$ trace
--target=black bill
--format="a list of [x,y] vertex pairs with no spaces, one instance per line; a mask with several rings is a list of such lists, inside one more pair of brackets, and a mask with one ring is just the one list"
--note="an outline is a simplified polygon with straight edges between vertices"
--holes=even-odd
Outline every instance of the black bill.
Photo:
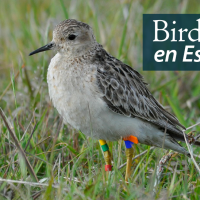
[[54,44],[53,42],[52,42],[48,44],[30,53],[29,56],[30,56],[37,53],[45,51],[50,50],[53,48]]

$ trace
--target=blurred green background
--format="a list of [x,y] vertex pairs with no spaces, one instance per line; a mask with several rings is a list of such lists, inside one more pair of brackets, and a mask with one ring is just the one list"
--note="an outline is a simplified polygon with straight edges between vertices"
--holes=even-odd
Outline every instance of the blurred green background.
[[[49,98],[46,77],[48,65],[55,52],[50,51],[29,57],[30,52],[50,42],[52,38],[52,31],[55,25],[66,18],[73,18],[87,23],[93,28],[97,41],[102,44],[107,51],[140,72],[144,77],[145,81],[149,83],[149,88],[152,93],[165,107],[169,111],[175,114],[182,124],[188,127],[200,121],[200,72],[142,72],[142,25],[143,13],[184,13],[198,14],[200,10],[199,0],[134,0],[130,1],[122,0],[99,1],[85,0],[46,0],[42,1],[36,0],[0,0],[0,105],[23,148],[26,148],[26,154],[31,163],[38,178],[50,186],[33,187],[17,183],[17,184],[0,183],[0,199],[41,199],[99,199],[137,199],[152,198],[154,175],[158,160],[165,154],[165,150],[156,149],[139,158],[135,166],[130,183],[124,192],[123,187],[124,169],[116,170],[125,160],[124,145],[117,141],[109,145],[112,149],[115,172],[108,183],[101,178],[106,176],[103,169],[104,163],[98,142],[86,137],[81,133],[77,133],[69,127],[63,125],[59,128],[59,117],[56,110],[52,106]],[[165,169],[162,180],[158,187],[155,198],[194,199],[199,199],[199,175],[190,159],[182,155],[178,155],[173,158]],[[8,179],[32,181],[24,163],[20,157],[6,127],[0,118],[0,177]],[[135,150],[137,155],[150,147],[139,144]],[[195,127],[191,130],[195,136],[200,131],[200,127]],[[54,183],[64,183],[56,189],[51,185]],[[195,155],[200,151],[197,147],[193,147]]]

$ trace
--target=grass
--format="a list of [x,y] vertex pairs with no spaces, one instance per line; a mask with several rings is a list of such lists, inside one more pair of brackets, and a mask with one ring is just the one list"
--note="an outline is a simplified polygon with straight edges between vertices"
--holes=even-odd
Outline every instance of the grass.
[[[51,41],[53,26],[66,18],[75,18],[91,25],[98,41],[113,55],[119,58],[140,72],[144,77],[154,95],[168,110],[176,115],[182,124],[188,127],[200,121],[200,103],[199,99],[200,89],[200,72],[142,72],[142,13],[199,13],[200,7],[197,1],[193,0],[189,1],[185,0],[167,1],[157,0],[109,1],[66,1],[62,0],[58,1],[21,0],[19,1],[0,1],[0,76],[1,80],[0,89],[0,106],[7,117],[11,129],[15,134],[20,145],[32,167],[39,182],[34,181],[23,158],[23,154],[19,153],[16,144],[2,119],[0,119],[0,177],[8,181],[0,181],[0,199],[127,199],[179,199],[199,199],[200,189],[200,182],[199,175],[191,159],[179,154],[172,158],[165,167],[161,181],[158,186],[156,196],[152,197],[153,186],[155,179],[155,174],[157,165],[162,156],[166,154],[166,150],[158,149],[149,150],[148,146],[139,144],[135,148],[136,155],[148,149],[146,154],[138,158],[134,163],[134,167],[130,182],[124,191],[124,180],[125,168],[118,170],[118,167],[126,161],[124,144],[120,142],[109,143],[113,156],[113,166],[114,170],[107,182],[104,170],[104,160],[98,141],[86,137],[82,134],[61,123],[59,115],[50,102],[46,80],[47,67],[55,52],[42,53],[32,57],[27,56],[30,52]],[[193,129],[195,136],[200,131],[200,127],[196,125]],[[193,146],[194,154],[198,154],[200,148]],[[199,158],[195,159],[199,164]]]

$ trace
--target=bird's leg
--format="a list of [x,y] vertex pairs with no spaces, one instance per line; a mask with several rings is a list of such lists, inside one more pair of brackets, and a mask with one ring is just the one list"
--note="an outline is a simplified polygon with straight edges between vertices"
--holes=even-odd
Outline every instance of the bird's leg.
[[126,151],[127,162],[126,169],[125,181],[128,182],[129,177],[130,179],[131,172],[132,160],[134,151],[133,147],[132,147],[134,143],[136,144],[138,143],[138,139],[137,138],[133,136],[128,136],[130,137],[126,137],[122,139],[125,141]]
[[126,168],[125,181],[128,182],[128,180],[131,174],[132,159],[133,155],[133,147],[132,146],[129,148],[126,147],[126,153],[127,161]]
[[112,171],[111,158],[111,154],[109,150],[109,148],[105,140],[99,140],[99,142],[104,153],[104,157],[106,165],[105,166],[105,171]]

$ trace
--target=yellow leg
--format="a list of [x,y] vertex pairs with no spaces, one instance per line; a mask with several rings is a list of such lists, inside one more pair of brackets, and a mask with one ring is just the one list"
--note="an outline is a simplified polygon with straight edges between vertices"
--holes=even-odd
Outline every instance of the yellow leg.
[[126,149],[126,153],[127,161],[126,170],[125,181],[128,182],[129,177],[130,179],[131,172],[132,160],[134,152],[133,145],[134,144],[138,144],[138,140],[137,137],[133,136],[127,136],[129,137],[124,137],[123,139],[125,143]]
[[131,171],[132,161],[133,155],[133,151],[134,153],[133,147],[129,148],[126,148],[126,153],[127,161],[126,170],[125,181],[128,182],[129,177],[130,179]]
[[104,157],[106,165],[105,166],[105,171],[112,171],[111,158],[111,154],[109,150],[109,148],[105,140],[99,140],[99,142],[104,153]]

